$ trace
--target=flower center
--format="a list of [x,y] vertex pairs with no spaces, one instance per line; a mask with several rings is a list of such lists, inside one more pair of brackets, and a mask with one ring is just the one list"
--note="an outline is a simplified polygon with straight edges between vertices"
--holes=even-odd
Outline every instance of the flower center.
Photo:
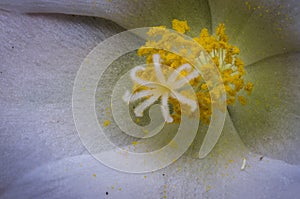
[[[244,106],[247,102],[245,95],[250,95],[254,85],[250,82],[245,83],[244,79],[245,71],[243,62],[239,56],[240,52],[239,48],[229,43],[229,39],[225,32],[225,24],[219,24],[214,35],[210,35],[207,28],[202,29],[198,36],[192,39],[202,46],[218,69],[221,75],[227,96],[227,105],[231,105],[238,101]],[[178,41],[173,43],[169,40],[172,38],[172,33],[167,31],[164,26],[151,28],[148,33],[149,37],[145,45],[138,50],[138,55],[146,57],[146,61],[149,66],[139,74],[141,78],[152,80],[156,78],[154,69],[150,65],[154,64],[152,58],[154,54],[159,54],[163,65],[168,66],[176,70],[185,64],[191,64],[184,58],[191,55],[197,58],[200,56],[200,51],[187,45],[188,41],[180,41],[182,45],[178,45]],[[199,77],[190,79],[189,84],[193,87],[196,92],[197,100],[201,113],[200,118],[203,122],[208,123],[212,112],[211,107],[212,102],[211,95],[216,95],[219,93],[208,92],[209,82],[205,82],[200,75]],[[172,116],[175,122],[180,122],[180,118],[183,113],[181,111],[178,100],[172,98],[167,101],[174,109]],[[189,28],[187,21],[182,21],[175,19],[172,22],[172,28],[179,33],[184,34],[191,29]],[[158,87],[160,93],[168,93],[171,91],[165,87]],[[184,69],[185,70],[180,70],[180,74],[185,77],[189,75],[189,71]],[[181,56],[178,55],[171,52],[172,48],[180,49]],[[164,49],[170,49],[170,51],[165,50],[161,50],[161,44],[164,44]],[[167,39],[170,42],[165,42]]]

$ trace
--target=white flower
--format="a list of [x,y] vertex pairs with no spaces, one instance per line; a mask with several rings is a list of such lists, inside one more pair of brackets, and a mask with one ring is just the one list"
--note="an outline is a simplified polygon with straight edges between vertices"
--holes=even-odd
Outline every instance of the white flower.
[[144,71],[145,68],[138,66],[132,69],[130,75],[131,79],[135,82],[148,88],[147,90],[143,90],[133,94],[130,94],[129,90],[125,94],[123,98],[125,102],[133,102],[146,97],[150,97],[145,100],[134,109],[134,112],[137,117],[142,117],[145,110],[153,104],[159,99],[161,100],[161,110],[164,118],[167,123],[173,122],[173,118],[170,116],[170,112],[169,108],[168,101],[170,97],[175,98],[181,103],[184,104],[189,105],[192,112],[196,110],[197,106],[197,102],[184,96],[180,94],[179,89],[181,88],[191,80],[198,77],[199,73],[195,70],[185,77],[180,79],[181,80],[176,81],[181,71],[186,70],[191,71],[192,67],[188,64],[183,64],[178,68],[166,79],[162,71],[160,61],[160,54],[153,54],[153,60],[156,77],[159,82],[152,82],[141,79],[137,76],[137,71]]
[[[143,176],[116,172],[101,165],[89,156],[80,155],[84,149],[78,149],[73,136],[69,133],[73,128],[69,112],[67,104],[69,93],[69,88],[73,80],[73,75],[69,76],[71,67],[62,72],[62,68],[57,66],[77,66],[86,54],[99,40],[124,30],[109,22],[81,17],[74,18],[65,16],[27,16],[3,15],[1,22],[5,30],[0,35],[11,35],[3,38],[3,62],[7,67],[1,76],[6,84],[3,88],[4,110],[2,115],[4,133],[3,144],[4,155],[3,162],[10,163],[2,165],[5,182],[1,182],[4,198],[32,198],[36,197],[53,198],[76,196],[83,198],[105,197],[105,192],[115,198],[197,198],[297,198],[298,194],[300,168],[299,137],[300,119],[299,98],[300,47],[299,0],[273,1],[210,0],[162,1],[112,1],[102,0],[88,1],[78,0],[74,1],[34,0],[23,1],[15,0],[1,0],[0,5],[1,9],[25,12],[41,13],[45,12],[97,16],[111,20],[125,28],[145,27],[168,24],[174,18],[187,20],[191,28],[191,36],[197,34],[201,28],[208,28],[211,33],[218,23],[225,23],[230,40],[240,48],[242,57],[247,67],[247,79],[255,83],[255,89],[247,106],[243,107],[237,105],[229,108],[230,116],[228,115],[221,138],[209,157],[201,160],[185,155],[173,164],[159,172],[150,173]],[[48,122],[62,114],[56,111],[66,108],[62,116],[64,123]],[[263,160],[244,146],[243,142],[253,150],[264,155]],[[240,171],[243,159],[248,159],[244,171]],[[33,85],[37,85],[37,90],[31,100]],[[17,48],[11,50],[12,41],[16,41]],[[20,148],[28,154],[25,158]],[[22,70],[27,65],[25,76]],[[31,144],[25,144],[28,137]],[[8,86],[12,82],[14,90]],[[15,93],[20,88],[20,96]],[[44,67],[38,67],[41,62]],[[5,93],[11,93],[6,98]],[[92,177],[93,172],[98,177]],[[45,147],[38,147],[45,143]],[[54,57],[53,62],[48,60]],[[297,164],[291,165],[285,162]]]

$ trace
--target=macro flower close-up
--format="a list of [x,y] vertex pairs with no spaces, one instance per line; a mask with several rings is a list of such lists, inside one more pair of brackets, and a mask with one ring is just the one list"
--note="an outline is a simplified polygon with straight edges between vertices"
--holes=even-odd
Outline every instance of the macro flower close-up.
[[[0,184],[0,198],[234,198],[300,198],[300,79],[300,5],[298,0],[171,0],[167,1],[157,0],[142,1],[136,0],[60,0],[0,0],[1,47],[0,88],[1,93],[0,132],[1,161]],[[165,125],[157,135],[152,140],[147,129],[138,139],[124,135],[114,113],[122,105],[132,107],[123,123],[134,120],[133,127],[146,128],[153,115],[151,105],[160,105],[158,113],[164,121]],[[102,162],[96,154],[110,146],[100,136],[89,134],[93,125],[88,115],[77,115],[87,109],[96,110],[92,114],[98,121],[110,142],[129,151],[105,154],[112,164],[122,166],[114,157],[121,157],[130,164],[123,170]],[[110,54],[116,56],[122,48],[129,48],[125,42],[108,43],[122,33],[147,27],[148,31],[144,42],[140,42],[139,34],[129,37],[132,42],[141,43],[140,47],[111,62],[107,61]],[[167,143],[169,147],[157,160],[151,156],[150,162],[130,160],[132,154],[146,154],[164,148]],[[184,118],[196,120],[199,127],[187,122],[182,127],[184,135],[179,136],[179,142],[174,142],[176,130]],[[222,83],[209,81],[205,77],[213,77],[212,68],[217,70]],[[163,166],[158,166],[145,172],[126,172],[131,168],[150,168],[162,162]],[[116,82],[125,77],[128,72],[128,81],[117,84],[125,87],[114,93]],[[222,120],[222,127],[210,128],[215,120]],[[87,66],[102,68],[100,73],[95,69],[85,72]],[[78,107],[77,99],[88,102],[86,106]],[[194,90],[193,95],[184,89],[188,86]],[[93,80],[98,81],[95,88],[89,84]],[[225,104],[217,103],[215,99],[223,99]],[[107,47],[101,56],[100,46]],[[118,96],[115,103],[110,101],[114,95]],[[101,66],[105,63],[111,64],[107,69]],[[81,85],[81,76],[88,80]],[[190,138],[194,138],[193,143],[187,144]],[[87,93],[95,94],[91,100]],[[79,119],[88,123],[80,124]]]

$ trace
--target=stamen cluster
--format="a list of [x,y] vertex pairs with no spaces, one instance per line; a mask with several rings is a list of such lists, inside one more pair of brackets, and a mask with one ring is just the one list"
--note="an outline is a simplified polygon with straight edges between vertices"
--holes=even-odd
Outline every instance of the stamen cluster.
[[[252,93],[253,85],[251,82],[245,83],[244,79],[245,71],[243,62],[239,57],[240,52],[239,48],[233,45],[229,44],[229,39],[225,32],[225,24],[219,24],[214,35],[210,35],[206,28],[202,29],[198,37],[192,39],[202,46],[220,72],[227,96],[227,105],[231,105],[238,101],[243,105],[247,103],[246,98],[239,93],[243,90],[249,95]],[[140,78],[149,81],[155,81],[157,77],[155,70],[149,65],[153,65],[153,57],[155,54],[160,56],[160,64],[173,68],[173,69],[180,72],[180,75],[187,77],[189,74],[189,70],[185,69],[177,70],[185,64],[194,65],[188,62],[186,58],[196,58],[201,56],[201,52],[199,48],[195,48],[190,44],[188,40],[176,38],[163,26],[159,26],[150,29],[148,33],[149,38],[145,45],[138,50],[138,56],[146,56],[146,61],[149,66],[135,74]],[[198,105],[201,112],[200,117],[202,122],[209,123],[211,114],[212,114],[211,106],[213,102],[210,95],[212,93],[218,95],[218,93],[209,92],[209,82],[205,82],[200,75],[194,78],[189,79],[189,83],[195,90]],[[191,116],[190,107],[180,107],[180,103],[177,98],[171,96],[168,100],[168,104],[172,107],[169,111],[173,122],[180,122],[181,115],[187,113]],[[174,19],[172,23],[172,29],[182,34],[186,34],[190,29],[186,21],[181,21]],[[139,91],[149,89],[135,81],[135,85],[133,89]],[[180,52],[180,56],[170,51],[175,48]],[[189,94],[183,91],[180,93],[189,99]],[[169,42],[173,38],[177,39],[176,42]]]

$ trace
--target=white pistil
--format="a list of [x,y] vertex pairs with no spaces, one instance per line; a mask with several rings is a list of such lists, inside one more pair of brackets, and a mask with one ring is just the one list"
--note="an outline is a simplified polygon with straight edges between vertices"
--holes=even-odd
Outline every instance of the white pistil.
[[192,112],[196,110],[197,106],[197,105],[196,101],[190,99],[186,97],[175,91],[174,92],[175,93],[174,95],[172,94],[173,97],[176,98],[182,103],[190,106]]
[[161,97],[162,108],[165,110],[163,111],[162,112],[164,119],[165,117],[166,122],[170,123],[173,122],[173,118],[170,115],[170,113],[168,103],[168,99],[169,97],[167,93],[165,94]]
[[178,76],[178,74],[184,70],[186,70],[190,71],[191,67],[189,64],[184,64],[179,67],[180,68],[175,69],[175,70],[169,77],[167,83],[171,83],[175,81]]
[[142,117],[143,115],[144,110],[145,110],[153,104],[154,104],[155,100],[156,102],[160,96],[151,96],[150,98],[144,101],[140,104],[134,109],[134,112],[137,117]]
[[158,82],[153,82],[147,81],[137,77],[137,71],[145,71],[144,67],[137,66],[131,70],[130,75],[131,79],[138,84],[148,88],[145,90],[143,90],[136,93],[132,94],[128,91],[126,91],[122,99],[127,103],[133,102],[143,98],[148,97],[148,98],[138,105],[134,110],[135,115],[138,117],[142,117],[145,110],[153,104],[159,99],[161,99],[161,108],[162,114],[166,122],[169,123],[173,122],[173,118],[171,117],[168,102],[170,96],[176,98],[181,103],[190,106],[192,112],[196,110],[197,106],[197,102],[194,100],[184,96],[177,91],[190,81],[198,77],[199,73],[195,70],[185,77],[182,78],[176,82],[177,77],[179,76],[181,71],[186,70],[190,72],[192,68],[189,64],[182,64],[179,68],[175,69],[166,81],[166,79],[161,69],[160,60],[160,54],[153,54],[153,60],[156,77]]
[[153,57],[153,61],[155,69],[156,75],[157,78],[160,83],[166,83],[165,78],[161,69],[160,62],[160,58],[159,54],[154,54]]

